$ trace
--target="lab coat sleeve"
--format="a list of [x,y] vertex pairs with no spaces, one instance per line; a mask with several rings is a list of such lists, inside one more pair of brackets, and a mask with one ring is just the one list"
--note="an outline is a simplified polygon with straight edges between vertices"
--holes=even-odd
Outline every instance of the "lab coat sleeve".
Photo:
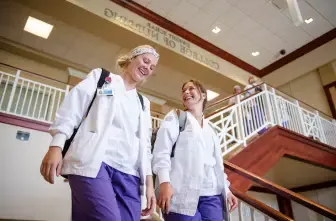
[[150,109],[150,101],[145,97],[144,96],[144,101],[146,116],[146,121],[148,125],[147,127],[148,129],[148,135],[146,141],[146,145],[147,149],[146,150],[148,162],[147,161],[147,166],[146,175],[152,175],[152,166],[151,162],[152,162],[151,144],[152,126],[151,116]]
[[179,123],[176,111],[170,111],[166,116],[162,122],[157,134],[156,140],[154,145],[153,158],[153,172],[158,175],[159,181],[160,184],[166,182],[170,182],[170,177],[169,173],[171,170],[171,159],[170,157],[173,145],[176,142],[179,135]]
[[217,157],[216,155],[217,162],[215,163],[219,164],[220,167],[222,172],[223,172],[224,176],[223,175],[224,181],[224,185],[226,196],[230,193],[231,193],[230,188],[229,190],[230,182],[228,181],[228,177],[224,170],[223,158],[221,149],[220,144],[218,137],[214,131],[215,141],[215,148],[217,148],[220,150],[215,151],[218,155]]
[[63,149],[66,140],[70,138],[73,133],[74,129],[78,127],[83,118],[94,95],[96,89],[97,83],[100,77],[102,69],[98,68],[93,70],[88,74],[86,78],[74,87],[65,97],[62,103],[58,109],[56,113],[56,117],[54,122],[49,129],[49,133],[53,136],[50,146],[57,146]]

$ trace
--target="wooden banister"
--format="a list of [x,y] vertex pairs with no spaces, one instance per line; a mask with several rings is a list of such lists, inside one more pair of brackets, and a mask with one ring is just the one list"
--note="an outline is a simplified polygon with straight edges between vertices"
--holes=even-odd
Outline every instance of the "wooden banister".
[[269,190],[287,199],[292,200],[300,204],[305,206],[310,209],[320,214],[333,220],[336,220],[336,212],[329,209],[329,208],[325,207],[294,192],[274,183],[266,180],[235,165],[229,162],[225,161],[224,162],[224,167],[250,180],[254,181],[254,182],[263,186]]
[[250,205],[256,209],[277,221],[294,221],[292,218],[288,217],[280,212],[265,204],[251,197],[246,194],[236,190],[237,189],[231,188],[230,187],[231,192],[238,198],[242,201],[243,201]]

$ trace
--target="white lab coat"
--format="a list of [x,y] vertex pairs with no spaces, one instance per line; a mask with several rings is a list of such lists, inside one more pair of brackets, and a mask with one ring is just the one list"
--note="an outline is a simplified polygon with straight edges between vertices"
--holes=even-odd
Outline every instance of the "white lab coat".
[[[121,76],[110,73],[111,83],[106,85],[106,88],[114,91],[114,96],[97,96],[87,117],[80,127],[67,153],[64,158],[61,174],[74,174],[93,178],[97,176],[105,155],[105,151],[108,146],[108,128],[111,124],[114,117],[116,108],[121,101],[118,96],[118,92],[124,84]],[[50,146],[56,146],[63,147],[66,140],[70,138],[74,130],[79,124],[86,112],[95,92],[97,84],[101,74],[101,68],[93,69],[88,75],[87,78],[74,87],[65,98],[57,112],[55,121],[50,128],[50,132],[53,138]],[[149,100],[144,97],[144,101],[145,111],[140,111],[139,134],[139,156],[140,160],[139,172],[141,183],[141,194],[146,195],[145,184],[146,175],[152,175],[151,166],[151,147],[150,143],[151,131],[150,104]]]
[[[153,160],[152,164],[154,173],[158,175],[159,183],[170,182],[173,188],[174,192],[171,202],[170,212],[180,213],[185,215],[194,216],[196,211],[205,174],[206,163],[204,158],[204,154],[207,149],[198,133],[202,133],[202,128],[189,118],[194,117],[187,111],[187,119],[184,131],[179,134],[179,125],[177,115],[175,111],[171,111],[165,118],[158,131],[153,154]],[[212,129],[212,135],[215,145],[214,151],[216,162],[214,167],[217,180],[217,187],[219,187],[225,199],[230,190],[229,189],[230,184],[224,171],[223,160],[218,138]],[[176,141],[175,156],[170,158],[172,147]],[[209,126],[207,120],[204,120],[204,126]],[[155,186],[158,187],[158,181]]]

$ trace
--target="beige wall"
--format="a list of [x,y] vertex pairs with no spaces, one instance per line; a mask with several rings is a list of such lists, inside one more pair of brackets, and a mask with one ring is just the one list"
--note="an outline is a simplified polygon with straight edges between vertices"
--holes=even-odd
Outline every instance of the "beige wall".
[[336,39],[331,41],[304,55],[284,66],[278,69],[262,78],[263,81],[275,87],[279,87],[281,85],[285,84],[298,78],[313,70],[315,70],[320,67],[336,59]]
[[319,68],[318,67],[318,72],[319,72],[322,84],[324,86],[331,83],[336,81],[336,69],[334,69],[334,65],[332,64],[336,64],[336,61],[332,62],[331,62]]
[[[26,57],[3,50],[0,49],[0,63],[2,63],[16,67],[16,68],[25,70],[31,72],[53,79],[58,80],[56,81],[52,80],[38,76],[25,72],[21,72],[21,76],[28,79],[56,87],[58,88],[65,89],[66,85],[68,81],[69,73],[68,75],[67,70],[63,70],[31,59],[26,58]],[[15,74],[17,69],[7,67],[3,65],[0,65],[0,70],[8,73]]]
[[[41,162],[51,140],[51,136],[47,133],[0,123],[1,144],[0,153],[0,172],[1,176],[0,189],[0,219],[28,220],[63,220],[65,221],[70,220],[71,204],[71,195],[68,183],[63,182],[63,178],[56,178],[54,186],[44,181],[39,171]],[[30,133],[30,138],[27,142],[16,139],[16,132],[19,130]]]
[[19,68],[32,72],[37,73],[44,76],[55,79],[62,82],[67,83],[68,79],[68,74],[66,70],[62,70],[33,60],[27,58],[22,56],[5,51],[0,49],[0,62],[3,63]]
[[321,111],[331,116],[331,113],[327,99],[325,94],[320,76],[317,71],[312,71],[285,84],[278,87],[278,89],[284,92],[298,100],[304,102]]
[[[331,188],[320,189],[318,190],[300,193],[300,195],[304,195],[303,196],[320,204],[331,209],[331,210],[336,211],[336,186]],[[331,221],[333,220],[327,218],[325,219],[319,214],[318,214],[311,210],[297,203],[292,201],[292,204],[293,212],[295,220],[300,221]]]

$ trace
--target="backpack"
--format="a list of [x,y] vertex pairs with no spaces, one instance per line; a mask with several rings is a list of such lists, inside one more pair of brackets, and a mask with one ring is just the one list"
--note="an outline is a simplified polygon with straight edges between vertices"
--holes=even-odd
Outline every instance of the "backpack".
[[[179,110],[177,108],[176,113],[178,115],[179,123],[179,133],[181,133],[185,128],[187,117],[187,113],[185,111]],[[156,140],[157,133],[159,129],[159,126],[158,128],[154,128],[152,131],[151,143],[152,149],[152,153],[154,149],[154,145]],[[174,157],[176,144],[177,141],[175,141],[174,146],[173,144],[172,151],[170,157],[172,158]]]
[[[98,88],[99,89],[102,88],[105,82],[105,78],[109,76],[110,74],[110,72],[102,68],[102,72],[99,79],[97,83],[97,86],[92,100],[87,110],[85,117],[82,118],[82,120],[77,128],[74,129],[73,133],[69,139],[67,140],[66,141],[63,148],[62,153],[63,159],[77,133],[79,128],[84,120],[88,115],[89,112],[96,97]],[[145,109],[144,104],[143,97],[139,92],[138,95],[142,108],[143,112]]]

